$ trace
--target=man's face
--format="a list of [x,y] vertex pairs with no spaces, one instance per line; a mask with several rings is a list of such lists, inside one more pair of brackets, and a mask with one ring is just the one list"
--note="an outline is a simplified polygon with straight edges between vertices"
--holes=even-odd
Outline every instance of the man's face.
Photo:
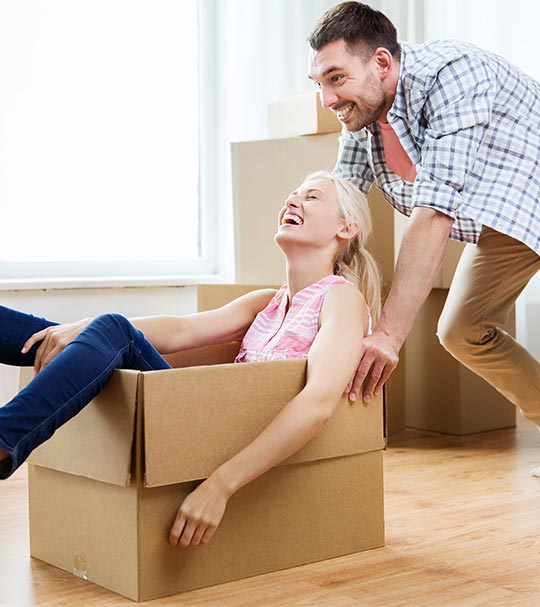
[[389,98],[384,89],[378,68],[377,58],[375,53],[369,58],[359,54],[352,54],[344,40],[340,39],[324,46],[318,51],[311,50],[309,58],[308,75],[319,87],[322,105],[334,111],[341,123],[350,131],[356,131],[380,119],[384,119],[389,105]]

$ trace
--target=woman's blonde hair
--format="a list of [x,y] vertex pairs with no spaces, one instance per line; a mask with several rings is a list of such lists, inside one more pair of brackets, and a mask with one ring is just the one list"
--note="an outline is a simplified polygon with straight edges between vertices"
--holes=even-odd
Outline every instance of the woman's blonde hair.
[[352,182],[345,180],[325,171],[319,171],[308,175],[307,179],[325,179],[331,181],[335,190],[340,210],[340,215],[346,224],[356,223],[359,229],[358,234],[348,241],[347,247],[341,253],[334,263],[334,274],[342,276],[357,285],[367,302],[374,320],[378,318],[381,310],[381,275],[377,264],[371,253],[366,249],[367,243],[372,233],[372,220],[367,198]]

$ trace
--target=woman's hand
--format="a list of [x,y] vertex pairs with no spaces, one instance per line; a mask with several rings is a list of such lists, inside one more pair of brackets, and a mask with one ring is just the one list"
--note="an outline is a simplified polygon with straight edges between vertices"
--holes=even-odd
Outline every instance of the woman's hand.
[[208,543],[214,534],[223,517],[229,496],[223,484],[214,477],[210,477],[198,486],[192,493],[187,496],[179,508],[169,535],[169,543],[174,546],[179,545],[183,547],[196,546]]
[[37,348],[34,364],[34,370],[36,374],[54,359],[70,342],[74,340],[81,331],[93,320],[89,318],[73,323],[51,326],[32,335],[25,343],[21,351],[24,355],[37,343],[41,341],[41,345]]

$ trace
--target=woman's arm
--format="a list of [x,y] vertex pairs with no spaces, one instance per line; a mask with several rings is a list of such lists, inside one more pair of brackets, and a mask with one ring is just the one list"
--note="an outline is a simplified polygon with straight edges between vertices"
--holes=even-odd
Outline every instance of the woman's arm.
[[[197,347],[241,339],[257,315],[268,303],[276,292],[272,289],[264,289],[251,292],[215,310],[183,316],[163,316],[143,317],[130,319],[131,323],[142,331],[148,341],[162,354],[166,354]],[[74,323],[52,326],[32,335],[24,345],[22,353],[28,352],[35,343],[42,342],[36,353],[34,368],[37,373],[57,356],[93,319],[88,318]]]
[[260,311],[264,309],[276,292],[274,289],[264,289],[248,293],[217,309],[183,316],[159,316],[132,318],[130,320],[133,325],[142,331],[146,339],[162,354],[168,354],[184,350],[241,339]]
[[339,285],[330,289],[325,299],[321,313],[319,330],[309,353],[306,384],[302,391],[293,399],[253,442],[218,468],[215,472],[184,500],[178,511],[176,519],[170,531],[169,540],[172,545],[195,546],[209,541],[221,520],[229,497],[242,487],[297,451],[318,434],[332,414],[358,364],[362,338],[367,328],[367,308],[363,297],[357,289],[350,285]]

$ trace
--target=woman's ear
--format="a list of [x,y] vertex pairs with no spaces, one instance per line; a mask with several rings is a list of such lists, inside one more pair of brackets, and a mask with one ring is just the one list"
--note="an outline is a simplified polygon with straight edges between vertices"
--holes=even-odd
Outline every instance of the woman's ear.
[[357,223],[353,222],[353,223],[348,224],[341,227],[337,234],[338,237],[346,240],[350,240],[356,236],[359,232],[359,227]]

